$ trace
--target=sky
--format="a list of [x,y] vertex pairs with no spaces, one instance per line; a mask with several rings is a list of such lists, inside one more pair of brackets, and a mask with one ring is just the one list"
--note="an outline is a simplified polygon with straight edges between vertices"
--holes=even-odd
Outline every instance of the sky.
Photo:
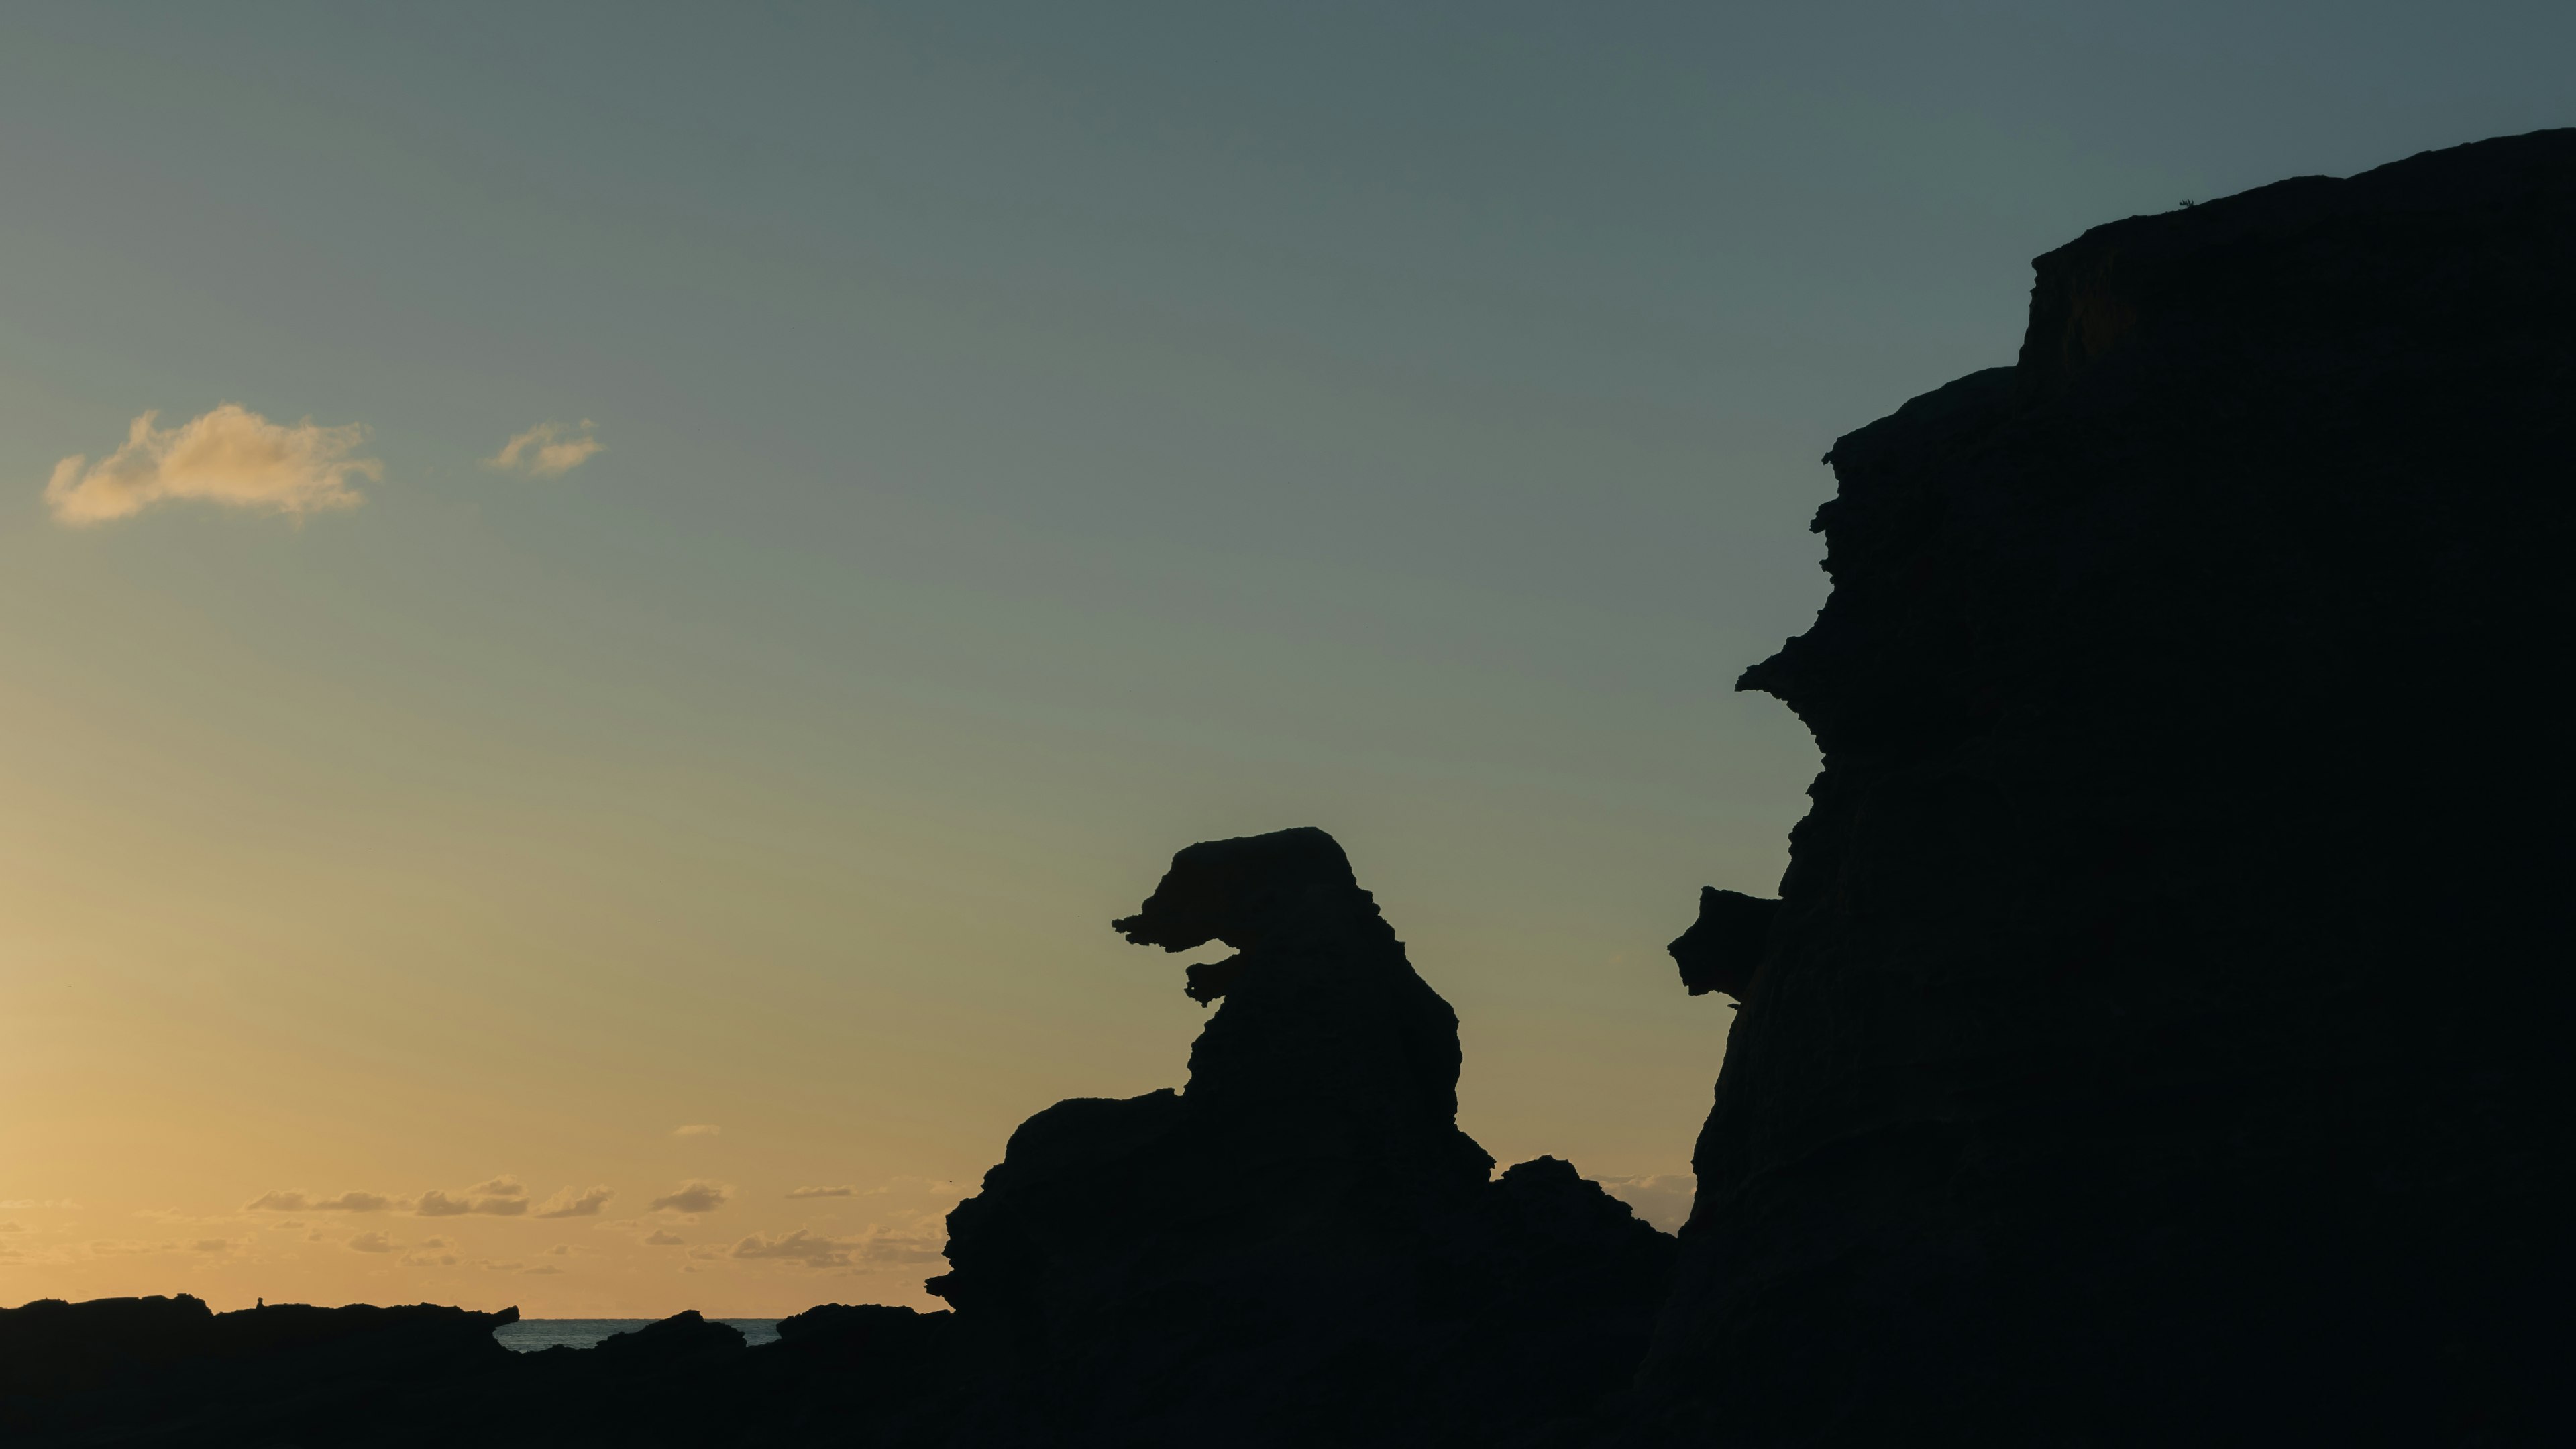
[[1732,1011],[1683,993],[1663,952],[1707,883],[1769,894],[1818,759],[1794,716],[1731,682],[1810,620],[1827,587],[1810,532],[1832,439],[2018,347],[2032,256],[2116,217],[2576,119],[2576,9],[2555,3],[1173,3],[662,6],[10,5],[0,17],[0,1302],[190,1291],[213,1303],[442,1301],[544,1316],[775,1316],[826,1300],[926,1305],[946,1212],[1045,1104],[1178,1085],[1199,1023],[1175,959],[1110,933],[1189,842],[1307,824],[1333,831],[1463,1028],[1462,1124],[1504,1163],[1553,1152],[1673,1224]]

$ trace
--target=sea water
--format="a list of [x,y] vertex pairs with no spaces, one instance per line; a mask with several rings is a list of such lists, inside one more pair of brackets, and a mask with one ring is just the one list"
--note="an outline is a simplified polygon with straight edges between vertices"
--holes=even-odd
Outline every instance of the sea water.
[[[494,1338],[504,1347],[519,1352],[533,1352],[559,1346],[588,1350],[613,1335],[643,1328],[658,1320],[642,1319],[523,1319],[494,1329]],[[777,1318],[717,1320],[741,1330],[750,1346],[777,1341]]]

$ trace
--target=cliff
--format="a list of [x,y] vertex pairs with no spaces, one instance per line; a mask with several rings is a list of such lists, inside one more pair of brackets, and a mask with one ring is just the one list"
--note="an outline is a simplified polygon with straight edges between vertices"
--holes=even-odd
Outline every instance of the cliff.
[[1685,972],[1743,999],[1696,1161],[1700,1187],[1681,1268],[1619,1442],[1749,1444],[1981,1442],[2522,1442],[2569,1410],[2538,1395],[2568,1342],[2569,1253],[2559,1212],[2569,1159],[2570,768],[2563,725],[2576,597],[2576,133],[2560,130],[2426,154],[2343,181],[2312,177],[2097,229],[2040,258],[2020,361],[1944,386],[1835,444],[1838,496],[1819,513],[1834,590],[1811,630],[1742,677],[1805,719],[1825,756],[1777,903],[1702,919],[1732,950],[1676,942]]

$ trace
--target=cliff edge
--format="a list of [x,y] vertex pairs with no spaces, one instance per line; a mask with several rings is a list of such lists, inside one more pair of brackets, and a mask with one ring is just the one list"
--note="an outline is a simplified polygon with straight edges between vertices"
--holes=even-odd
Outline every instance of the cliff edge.
[[2570,759],[2563,740],[2576,569],[2576,131],[2550,131],[2425,154],[2345,180],[2307,178],[2099,228],[2040,258],[2019,363],[1959,380],[1840,440],[1829,456],[1840,490],[1818,515],[1834,589],[1813,627],[1740,681],[1788,702],[1824,754],[1776,906],[1723,957],[1676,942],[1685,970],[1743,1000],[1696,1160],[1700,1198],[1621,1443],[2522,1442],[2569,1411],[2537,1394],[2568,1341],[2569,1256],[2559,1210],[2569,1157]]

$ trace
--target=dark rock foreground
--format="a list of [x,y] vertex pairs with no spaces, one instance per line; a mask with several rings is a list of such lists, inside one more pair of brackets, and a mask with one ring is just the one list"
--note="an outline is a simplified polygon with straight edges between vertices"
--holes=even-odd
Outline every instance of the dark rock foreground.
[[2567,1425],[2572,983],[2570,685],[2576,566],[2576,132],[2554,131],[2427,154],[2347,180],[2296,179],[2183,211],[2107,224],[2040,258],[2019,364],[1961,378],[1836,443],[1839,496],[1819,514],[1835,588],[1812,629],[1742,678],[1794,707],[1825,754],[1768,927],[1732,957],[1744,1000],[1696,1160],[1698,1195],[1678,1279],[1615,1443],[2532,1443]]
[[1697,1159],[1699,1202],[1677,1245],[1551,1157],[1503,1172],[1455,1124],[1458,1030],[1328,836],[1307,829],[1190,847],[1122,933],[1175,952],[1222,940],[1238,954],[1186,974],[1192,997],[1217,1002],[1182,1091],[1061,1103],[1029,1120],[951,1223],[945,1313],[830,1305],[786,1321],[774,1346],[685,1314],[589,1352],[505,1353],[487,1315],[433,1307],[209,1311],[191,1298],[39,1304],[0,1313],[0,1441],[15,1445],[837,1444],[906,1446],[2527,1444],[2576,1442],[2576,1393],[2565,1386],[2576,1273],[2566,1220],[2576,1135],[2576,850],[2565,700],[2576,621],[2576,132],[2555,131],[2430,153],[2347,180],[2308,178],[2097,230],[2041,258],[2020,362],[1942,387],[1836,444],[1839,496],[1820,514],[1835,591],[1813,628],[1743,679],[1795,708],[1826,757],[1776,900],[1712,889],[1673,952],[1686,986],[1742,1004]]

